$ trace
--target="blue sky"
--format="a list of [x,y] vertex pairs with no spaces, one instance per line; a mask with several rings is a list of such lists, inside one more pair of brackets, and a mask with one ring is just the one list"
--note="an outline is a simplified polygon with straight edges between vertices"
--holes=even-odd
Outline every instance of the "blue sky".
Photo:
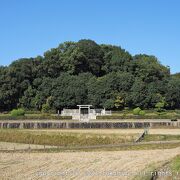
[[57,47],[59,43],[66,41],[77,41],[80,39],[90,39],[94,40],[98,43],[119,45],[127,50],[133,55],[140,53],[144,53],[156,56],[162,64],[171,66],[171,73],[180,72],[180,1],[178,0],[28,0],[0,0],[0,65],[8,65],[14,60],[25,57],[34,57],[38,55],[42,55],[47,50],[54,47]]

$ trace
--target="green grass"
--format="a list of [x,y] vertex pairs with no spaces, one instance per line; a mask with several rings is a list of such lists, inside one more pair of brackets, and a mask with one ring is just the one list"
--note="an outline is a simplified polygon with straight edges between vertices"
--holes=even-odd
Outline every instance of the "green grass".
[[180,174],[180,155],[176,156],[171,162],[170,165],[170,169],[173,171],[178,171]]
[[[137,138],[138,134],[130,134],[126,135],[120,134],[116,134],[110,133],[112,134],[94,133],[76,132],[68,131],[70,132],[54,131],[35,131],[15,129],[1,129],[0,132],[0,141],[5,142],[23,143],[30,144],[48,145],[68,147],[69,148],[80,147],[82,150],[81,146],[88,147],[86,146],[107,145],[118,145],[118,144],[134,142],[135,139]],[[157,149],[161,149],[177,147],[180,145],[180,143],[171,143],[159,144],[155,144],[151,143],[153,144],[145,144],[147,145],[139,144],[130,146],[116,147],[102,147],[99,149],[124,150],[138,150]],[[178,140],[180,140],[180,135],[146,135],[144,140],[145,142],[152,141]],[[96,147],[98,148],[92,148],[97,150],[100,148]]]
[[25,116],[12,116],[9,114],[0,114],[0,120],[4,120],[2,121],[7,120],[72,120],[72,116],[57,116],[49,114],[25,114]]
[[143,141],[147,142],[152,141],[167,141],[176,140],[180,140],[180,135],[160,135],[156,134],[158,135],[154,134],[152,135],[150,134],[148,135],[146,135],[143,140]]
[[[40,150],[30,150],[33,152],[50,152],[48,153],[69,151],[73,152],[80,151],[87,151],[85,152],[94,151],[122,151],[143,150],[166,149],[170,149],[178,147],[180,147],[180,143],[175,142],[177,143],[151,144],[130,144],[132,143],[124,145],[120,143],[124,143],[125,139],[126,141],[127,142],[131,142],[135,135],[133,136],[128,136],[127,135],[128,139],[123,135],[111,134],[99,134],[83,133],[59,132],[39,131],[41,132],[36,131],[20,130],[0,130],[0,141],[6,142],[23,143],[35,144],[46,145],[53,145],[58,147],[56,148],[51,148]],[[179,168],[179,159],[174,162],[172,166],[175,169]],[[100,146],[102,145],[111,145],[109,146]]]
[[160,170],[160,172],[164,171],[162,172],[167,172],[172,173],[165,179],[180,179],[180,155],[175,156],[172,160],[165,162],[161,162],[154,164],[152,164],[148,166],[142,171],[147,172],[149,173],[145,174],[148,176],[137,176],[132,180],[150,180],[152,179],[152,175],[151,173],[156,171],[159,172]]
[[100,119],[108,120],[106,119],[180,119],[180,114],[176,115],[178,114],[166,114],[160,115],[156,114],[152,115],[154,114],[139,115],[125,114],[111,114],[113,115],[109,115],[97,116],[98,121]]

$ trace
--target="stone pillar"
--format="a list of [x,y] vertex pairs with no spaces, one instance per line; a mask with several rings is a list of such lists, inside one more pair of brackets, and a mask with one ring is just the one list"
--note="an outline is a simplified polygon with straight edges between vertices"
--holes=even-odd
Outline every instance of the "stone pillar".
[[37,129],[37,122],[34,122],[34,129]]
[[133,121],[132,124],[132,128],[135,129],[135,125]]
[[81,121],[81,107],[79,105],[79,121]]
[[90,107],[88,105],[88,122],[90,117],[91,117],[90,114]]
[[22,129],[23,129],[23,123],[20,123],[20,124],[19,128]]

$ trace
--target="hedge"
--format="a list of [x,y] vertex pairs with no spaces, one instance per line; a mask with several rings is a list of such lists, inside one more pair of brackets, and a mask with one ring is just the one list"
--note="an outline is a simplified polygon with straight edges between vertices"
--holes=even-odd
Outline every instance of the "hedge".
[[19,116],[15,117],[11,116],[0,116],[0,120],[72,120],[72,116],[30,116],[32,117],[28,116]]
[[139,115],[140,111],[142,111],[141,108],[137,107],[138,108],[133,109],[133,114],[135,115]]
[[[42,112],[40,111],[33,110],[35,111],[31,110],[26,110],[25,108],[25,113],[28,114],[42,114]],[[49,113],[52,114],[57,114],[56,110],[49,110]]]
[[11,116],[15,117],[20,116],[24,116],[25,114],[25,113],[24,109],[20,108],[18,109],[13,109],[11,112]]
[[109,116],[105,115],[107,116],[98,116],[95,118],[101,120],[105,119],[103,120],[108,119],[113,119],[111,120],[116,119],[180,119],[180,115],[176,115],[172,116],[164,115],[159,116],[157,115],[143,115],[145,116],[139,115],[126,115],[122,116],[124,115],[120,116]]

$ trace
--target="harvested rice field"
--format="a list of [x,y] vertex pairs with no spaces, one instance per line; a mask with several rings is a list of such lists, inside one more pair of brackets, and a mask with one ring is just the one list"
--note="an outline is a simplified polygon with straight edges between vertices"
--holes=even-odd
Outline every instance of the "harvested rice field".
[[[57,146],[49,146],[61,142],[57,138],[65,138],[62,142],[66,142],[68,143],[63,145],[68,145],[69,139],[74,138],[73,142],[77,145],[81,146],[82,145],[87,144],[91,145],[100,143],[105,144],[109,142],[120,143],[124,143],[123,138],[128,139],[128,142],[134,142],[132,141],[145,131],[142,129],[112,129],[92,130],[88,129],[80,130],[82,129],[60,130],[23,130],[0,130],[0,137],[10,141],[4,143],[1,139],[0,146],[0,179],[4,180],[11,179],[15,180],[38,179],[54,180],[59,179],[92,180],[124,179],[132,179],[137,178],[148,179],[156,167],[161,166],[165,163],[170,161],[171,159],[180,154],[180,143],[172,144],[163,144],[159,145],[155,143],[152,145],[139,145],[138,147],[114,148],[109,148],[109,151],[105,148],[86,150],[77,150],[75,149],[50,151]],[[168,138],[172,136],[176,138],[180,135],[180,129],[149,129],[150,138],[154,138],[154,136],[160,137],[166,135]],[[46,144],[46,149],[44,152],[42,142],[47,142],[51,145]],[[25,149],[27,150],[30,145],[32,151],[21,151],[21,150]],[[22,140],[21,144],[16,142],[17,139]],[[109,138],[109,141],[101,141],[105,138]],[[24,143],[29,140],[33,144]],[[35,144],[39,141],[42,144]],[[3,149],[8,150],[12,151],[3,151]],[[160,148],[157,146],[163,146]]]
[[[23,179],[75,179],[79,180],[92,179],[133,179],[136,175],[143,172],[145,168],[153,164],[156,164],[167,161],[171,159],[180,153],[180,147],[174,149],[156,150],[125,151],[101,152],[72,152],[50,153],[0,153],[0,169],[1,179],[18,179],[16,180]],[[148,177],[150,172],[146,172]]]

